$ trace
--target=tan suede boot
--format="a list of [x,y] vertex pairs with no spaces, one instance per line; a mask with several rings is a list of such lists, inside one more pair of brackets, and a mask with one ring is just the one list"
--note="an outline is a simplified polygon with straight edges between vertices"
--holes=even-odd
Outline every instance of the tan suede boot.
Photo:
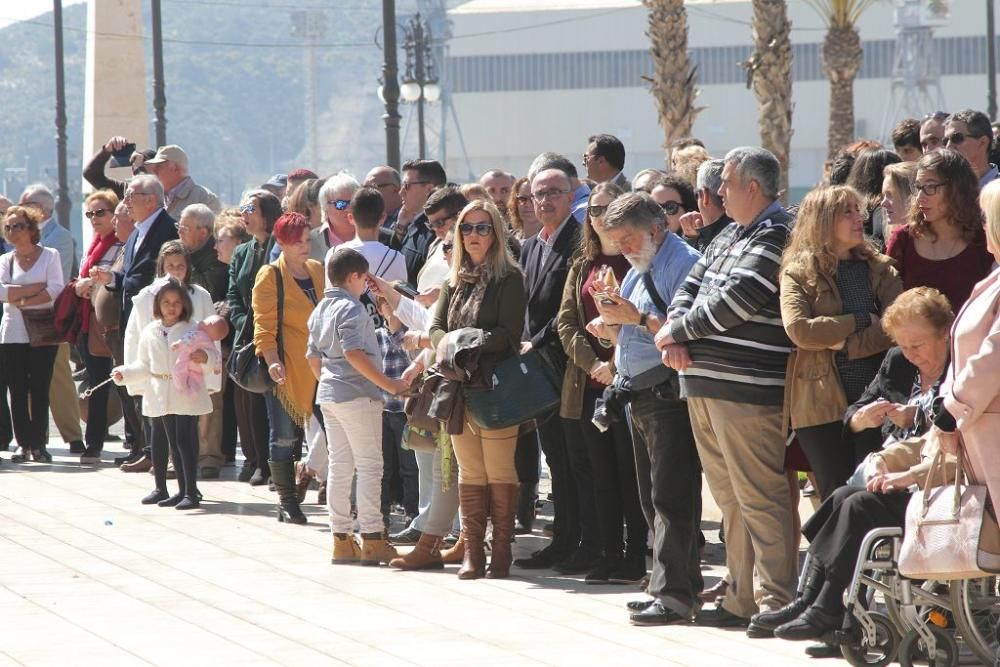
[[455,545],[441,551],[442,562],[447,565],[454,564],[459,564],[463,561],[465,552],[464,529],[460,533]]
[[357,563],[361,560],[362,550],[353,534],[345,533],[335,533],[333,551],[331,562],[333,564],[342,564]]
[[377,566],[383,563],[388,563],[399,556],[394,547],[390,545],[384,532],[366,533],[362,534],[362,547],[361,565],[366,566]]
[[488,486],[490,499],[490,511],[493,527],[493,543],[490,564],[486,574],[486,578],[505,578],[509,576],[509,572],[512,562],[512,544],[514,533],[514,521],[518,502],[519,484],[491,484]]
[[404,556],[392,559],[389,563],[390,567],[405,570],[442,569],[444,565],[438,546],[440,537],[423,533],[414,548]]
[[484,576],[486,561],[484,545],[486,523],[487,486],[459,484],[460,508],[462,519],[465,552],[462,566],[458,572],[458,578],[463,579],[476,579]]

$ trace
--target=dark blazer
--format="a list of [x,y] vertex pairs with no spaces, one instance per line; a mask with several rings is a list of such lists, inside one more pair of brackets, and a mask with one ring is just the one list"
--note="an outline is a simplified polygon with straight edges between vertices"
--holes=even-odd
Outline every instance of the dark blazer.
[[107,288],[112,291],[120,291],[123,299],[120,323],[121,332],[125,330],[132,307],[132,300],[141,289],[151,284],[154,278],[157,259],[161,246],[166,242],[178,238],[175,221],[165,210],[161,209],[160,213],[153,222],[139,247],[135,246],[139,230],[133,230],[126,242],[124,248],[125,263],[122,271],[113,273],[114,278]]
[[418,274],[428,258],[430,245],[437,236],[428,224],[426,215],[421,213],[410,224],[401,240],[390,244],[391,248],[402,253],[406,264],[408,277],[407,283],[416,287]]
[[876,376],[858,400],[848,407],[843,419],[844,435],[864,444],[864,451],[877,451],[887,436],[894,434],[895,426],[888,420],[880,429],[874,428],[855,433],[850,430],[849,423],[854,414],[863,407],[881,398],[891,402],[905,404],[909,400],[917,374],[917,368],[907,360],[899,347],[892,347],[887,352]]
[[253,319],[248,317],[251,313],[252,293],[258,271],[264,264],[268,263],[275,241],[271,235],[262,247],[254,239],[239,245],[234,250],[229,266],[228,286],[226,300],[229,307],[229,316],[234,334],[234,341],[240,341],[245,326],[250,326],[249,335],[253,334]]
[[537,235],[524,242],[521,249],[520,262],[525,274],[528,300],[528,311],[525,339],[531,341],[534,349],[539,350],[553,343],[561,356],[562,352],[557,329],[557,319],[571,258],[577,248],[581,226],[571,217],[557,237],[544,265],[540,264],[544,245]]

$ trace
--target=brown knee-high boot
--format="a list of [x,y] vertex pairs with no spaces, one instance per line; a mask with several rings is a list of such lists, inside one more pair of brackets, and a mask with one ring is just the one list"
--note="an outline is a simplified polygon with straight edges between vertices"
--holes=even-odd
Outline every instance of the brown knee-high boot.
[[458,578],[463,579],[475,579],[483,577],[485,573],[485,556],[484,543],[486,523],[487,486],[482,486],[459,484],[460,508],[463,526],[463,537],[465,545],[465,552],[462,565],[458,572]]
[[486,578],[504,578],[508,577],[512,559],[512,542],[514,534],[514,522],[518,504],[519,484],[491,484],[488,486],[490,501],[490,511],[493,527],[493,548],[489,568],[486,574]]

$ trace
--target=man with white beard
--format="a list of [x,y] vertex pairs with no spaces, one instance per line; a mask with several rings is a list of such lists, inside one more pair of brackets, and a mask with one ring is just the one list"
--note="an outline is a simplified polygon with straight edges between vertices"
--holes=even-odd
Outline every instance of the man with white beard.
[[[629,603],[631,621],[639,626],[689,622],[699,608],[698,597],[703,585],[699,559],[701,478],[697,452],[685,401],[679,399],[677,373],[663,365],[653,337],[666,320],[667,306],[701,255],[666,227],[662,209],[647,193],[641,192],[622,195],[611,203],[604,218],[604,234],[619,248],[632,267],[622,282],[620,293],[595,298],[600,315],[587,328],[595,336],[615,341],[615,388],[628,392],[640,499],[647,522],[654,529],[653,568],[646,591],[653,599]],[[596,285],[596,291],[607,291],[604,285]]]

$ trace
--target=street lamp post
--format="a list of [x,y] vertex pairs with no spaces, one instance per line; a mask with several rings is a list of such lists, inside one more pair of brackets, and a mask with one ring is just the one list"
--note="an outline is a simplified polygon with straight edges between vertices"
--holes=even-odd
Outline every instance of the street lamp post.
[[997,74],[996,59],[994,0],[986,0],[988,72],[988,114],[991,121],[996,120],[997,114],[997,95],[996,78]]
[[424,114],[424,102],[436,102],[441,97],[441,89],[437,82],[434,66],[432,48],[432,37],[426,24],[417,13],[408,23],[405,29],[406,71],[403,84],[399,90],[404,101],[417,103],[418,120],[419,156],[423,160],[426,156],[426,144]]
[[53,17],[55,52],[56,95],[56,112],[55,116],[56,128],[58,183],[58,197],[56,207],[57,218],[58,224],[69,230],[70,222],[71,203],[69,197],[67,163],[67,124],[65,90],[62,0],[53,0]]
[[396,21],[395,0],[382,0],[383,16],[383,41],[384,59],[382,68],[380,94],[385,106],[384,122],[386,137],[386,163],[398,171],[401,165],[400,146],[400,115],[398,109],[400,90],[397,78],[398,71],[397,58]]
[[154,121],[156,142],[157,148],[166,144],[166,128],[165,109],[166,103],[163,64],[163,51],[161,17],[161,5],[160,0],[151,0],[152,45],[153,53]]

